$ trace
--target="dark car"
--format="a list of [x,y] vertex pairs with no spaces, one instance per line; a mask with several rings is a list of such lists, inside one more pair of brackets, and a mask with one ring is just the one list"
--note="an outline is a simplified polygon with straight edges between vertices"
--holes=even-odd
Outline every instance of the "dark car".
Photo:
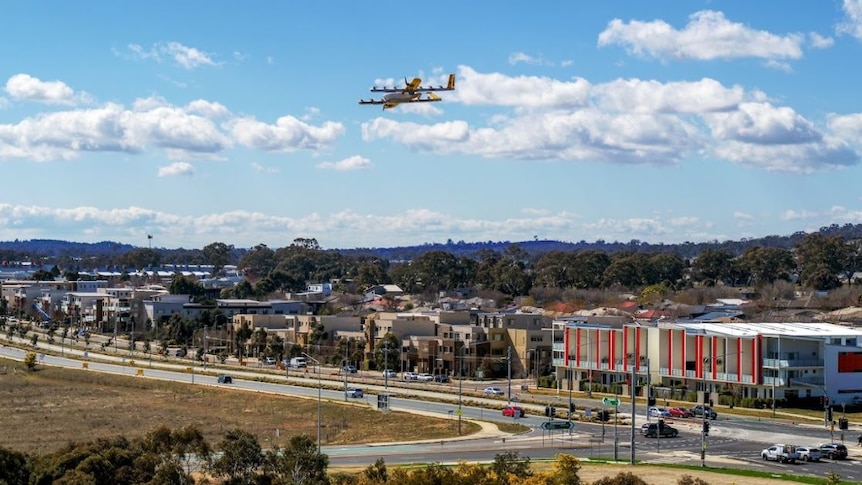
[[444,374],[438,374],[434,376],[434,381],[437,382],[446,383],[450,382],[450,380],[448,376]]
[[837,443],[826,443],[820,445],[821,457],[830,459],[831,460],[842,460],[848,457],[848,451],[845,445]]
[[696,417],[700,417],[705,414],[705,418],[713,420],[717,419],[717,413],[713,409],[708,406],[705,407],[701,405],[696,405],[691,409],[691,413]]
[[667,425],[659,423],[646,423],[641,429],[641,433],[646,437],[655,437],[659,436],[664,437],[676,437],[679,433],[677,429]]
[[357,368],[353,365],[347,365],[342,368],[342,370],[343,372],[348,373],[357,373]]
[[232,377],[228,375],[224,374],[220,374],[217,379],[218,383],[229,384],[233,383],[232,382]]
[[364,396],[363,390],[361,388],[353,387],[348,387],[345,392],[346,396],[350,398],[363,398]]

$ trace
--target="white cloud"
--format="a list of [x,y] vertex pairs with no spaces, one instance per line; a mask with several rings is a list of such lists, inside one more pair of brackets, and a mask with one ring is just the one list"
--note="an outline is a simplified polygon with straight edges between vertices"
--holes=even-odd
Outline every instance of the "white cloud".
[[802,210],[803,211],[787,210],[780,215],[781,219],[786,221],[812,219],[821,215],[814,211]]
[[192,165],[188,163],[184,162],[176,162],[167,166],[159,167],[158,174],[159,177],[167,177],[185,175],[189,176],[193,174],[194,170]]
[[199,99],[189,103],[185,108],[187,112],[199,114],[207,118],[213,119],[226,117],[230,115],[230,111],[226,107],[219,103]]
[[735,211],[732,216],[736,219],[744,221],[750,221],[754,220],[754,216],[748,213],[740,211]]
[[575,64],[573,60],[569,60],[567,59],[560,62],[561,67],[569,67]]
[[771,59],[766,61],[765,61],[763,65],[768,68],[784,72],[789,73],[793,72],[793,68],[789,63],[775,60]]
[[814,48],[823,49],[831,48],[834,44],[834,39],[830,37],[823,36],[815,32],[809,32],[809,39],[811,44]]
[[212,55],[195,48],[186,46],[178,42],[173,41],[171,42],[162,42],[154,44],[149,50],[138,44],[129,44],[127,47],[131,53],[127,57],[143,60],[153,60],[160,62],[169,59],[186,69],[192,69],[203,66],[218,66],[219,64],[213,59]]
[[91,97],[86,93],[77,93],[70,87],[61,81],[43,81],[30,75],[21,73],[11,76],[6,83],[5,90],[13,99],[38,102],[46,104],[69,105],[91,101]]
[[846,18],[839,23],[836,27],[836,33],[843,35],[850,35],[862,41],[862,0],[844,0],[843,4],[843,8]]
[[527,108],[548,107],[562,108],[567,107],[578,107],[586,104],[590,86],[586,80],[577,78],[572,83],[544,77],[530,76],[511,77],[498,73],[481,74],[467,66],[460,66],[457,89],[451,93],[446,93],[446,100],[452,99],[468,105],[488,105],[515,106]]
[[279,173],[279,169],[272,167],[267,167],[261,164],[255,162],[251,164],[252,168],[255,172],[260,173],[270,174]]
[[310,125],[292,116],[284,116],[276,120],[274,125],[264,123],[249,117],[236,118],[226,123],[228,129],[239,143],[248,147],[268,151],[289,152],[301,149],[310,149],[315,150],[328,147],[345,131],[342,123],[328,121],[319,126]]
[[722,12],[705,10],[694,13],[689,17],[690,21],[682,30],[678,30],[662,20],[647,22],[635,20],[626,23],[619,19],[612,20],[598,38],[598,46],[622,45],[632,54],[666,60],[705,60],[753,57],[768,59],[798,59],[802,57],[801,45],[805,37],[800,34],[777,35],[761,30],[754,30],[742,24],[728,21]]
[[323,162],[317,165],[318,168],[325,169],[330,169],[340,171],[348,171],[368,169],[372,166],[371,162],[366,158],[356,155],[344,159],[336,162]]
[[634,79],[621,79],[594,86],[592,92],[597,99],[596,103],[600,108],[622,112],[645,113],[704,113],[716,111],[726,111],[734,109],[747,98],[744,89],[737,85],[727,88],[716,80],[705,78],[698,81],[684,82],[663,82]]
[[520,63],[532,65],[543,65],[550,66],[554,63],[546,59],[542,55],[536,56],[532,56],[522,52],[515,52],[509,56],[508,61],[509,65],[515,65]]

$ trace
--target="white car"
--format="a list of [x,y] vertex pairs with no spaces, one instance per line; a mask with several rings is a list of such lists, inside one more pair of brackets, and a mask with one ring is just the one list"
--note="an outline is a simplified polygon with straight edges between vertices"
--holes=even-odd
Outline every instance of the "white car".
[[819,447],[801,446],[796,446],[796,451],[799,455],[799,460],[807,462],[817,462],[821,461],[821,453]]
[[425,382],[430,382],[434,380],[434,376],[429,373],[421,373],[417,375],[417,380]]
[[493,386],[489,386],[484,389],[483,393],[486,395],[504,395],[504,391],[498,387]]
[[417,380],[418,376],[418,374],[414,372],[409,372],[409,371],[403,373],[402,378],[404,380]]
[[649,408],[648,412],[650,417],[657,417],[661,418],[672,417],[670,412],[664,408],[660,407],[653,407],[655,406]]
[[382,377],[387,378],[396,378],[397,376],[397,372],[393,370],[388,369],[383,371],[382,376]]

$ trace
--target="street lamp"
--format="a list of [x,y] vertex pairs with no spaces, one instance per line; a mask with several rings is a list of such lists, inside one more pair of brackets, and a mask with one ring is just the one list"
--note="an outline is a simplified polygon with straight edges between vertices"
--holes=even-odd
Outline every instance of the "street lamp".
[[321,366],[320,362],[305,352],[301,352],[305,357],[315,363],[317,367],[318,383],[318,398],[317,421],[317,450],[319,454],[321,451],[321,383]]

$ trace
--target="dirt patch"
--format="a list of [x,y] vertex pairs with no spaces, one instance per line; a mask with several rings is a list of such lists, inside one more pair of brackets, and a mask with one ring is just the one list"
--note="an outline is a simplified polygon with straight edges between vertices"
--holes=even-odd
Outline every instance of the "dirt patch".
[[[0,442],[8,449],[41,454],[55,450],[70,442],[82,442],[110,436],[137,437],[161,425],[173,428],[193,425],[199,428],[214,446],[227,431],[238,428],[257,434],[262,446],[285,445],[291,436],[301,434],[317,437],[317,401],[232,390],[228,386],[214,387],[104,374],[91,371],[41,367],[28,373],[20,362],[0,359],[0,368],[5,368],[5,373],[0,373],[0,401],[4,408],[0,416]],[[457,436],[457,421],[395,412],[383,413],[363,404],[337,404],[324,401],[321,407],[321,436],[323,444],[334,444],[436,439]],[[475,423],[463,422],[464,434],[472,434],[481,429]]]
[[750,477],[695,470],[682,470],[657,466],[641,465],[636,466],[626,465],[614,465],[582,463],[582,468],[579,475],[585,483],[591,483],[604,477],[616,475],[621,472],[631,472],[651,485],[671,485],[676,484],[679,478],[685,475],[689,475],[695,478],[700,478],[711,485],[786,485],[793,483],[785,480],[771,479],[759,477]]

